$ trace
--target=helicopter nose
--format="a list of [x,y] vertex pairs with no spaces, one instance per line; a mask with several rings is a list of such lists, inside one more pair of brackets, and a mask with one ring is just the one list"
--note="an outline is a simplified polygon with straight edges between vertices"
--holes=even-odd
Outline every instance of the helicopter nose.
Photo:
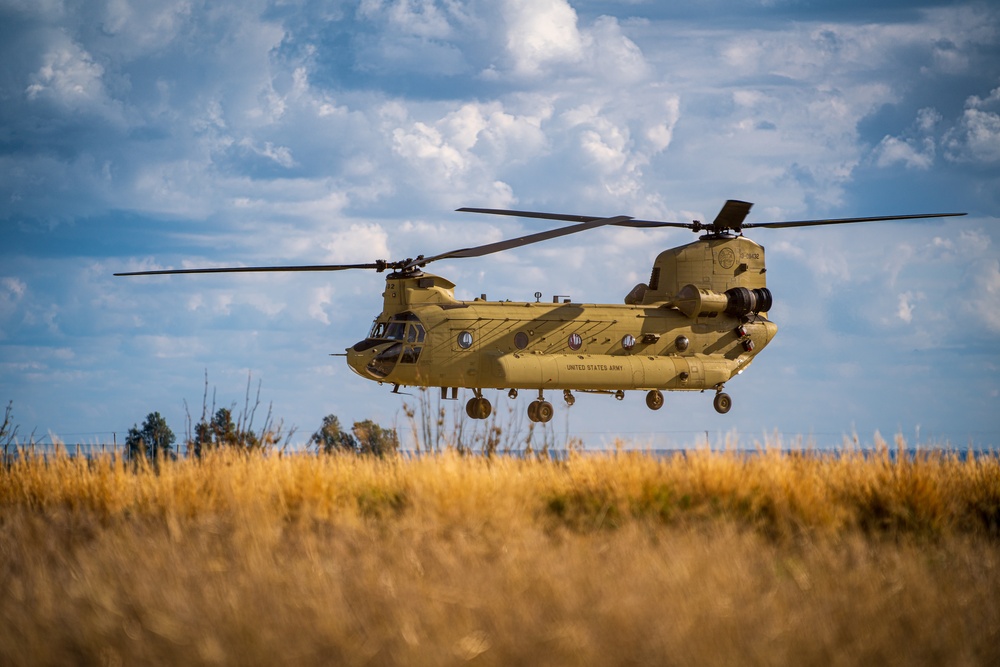
[[359,375],[367,379],[384,380],[390,375],[399,359],[402,349],[402,345],[394,341],[384,341],[372,339],[366,339],[347,349],[347,358],[350,368]]
[[366,370],[366,366],[373,356],[377,353],[377,349],[363,345],[364,341],[346,349],[346,355],[348,366],[357,374],[367,379],[371,379],[371,375]]

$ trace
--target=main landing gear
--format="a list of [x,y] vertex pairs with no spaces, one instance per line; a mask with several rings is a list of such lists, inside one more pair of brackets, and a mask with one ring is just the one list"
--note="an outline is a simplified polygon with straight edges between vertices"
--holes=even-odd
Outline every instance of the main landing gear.
[[721,414],[725,414],[729,412],[732,406],[732,400],[730,396],[722,391],[722,385],[716,386],[717,392],[713,400],[713,405],[716,411]]
[[[532,422],[541,423],[548,423],[552,419],[554,412],[552,404],[544,399],[541,389],[537,399],[529,404],[527,410],[528,417]],[[492,413],[492,406],[489,400],[484,397],[481,390],[474,388],[475,396],[466,403],[466,413],[471,418],[480,420],[489,418]],[[732,400],[730,396],[722,391],[722,384],[715,386],[716,392],[713,402],[713,406],[718,413],[725,414],[729,412],[732,406]],[[645,399],[648,408],[655,411],[661,409],[664,404],[664,397],[662,391],[654,389],[647,393]],[[575,398],[570,390],[565,390],[563,397],[568,407],[575,404]],[[511,389],[507,394],[513,401],[517,396],[517,389]],[[624,392],[620,390],[614,393],[615,398],[621,401],[624,397]]]
[[[528,406],[527,411],[528,417],[532,422],[545,423],[549,422],[553,418],[554,410],[553,405],[543,398],[542,390],[539,390],[539,397]],[[567,404],[572,404],[568,399]]]
[[[725,414],[729,412],[732,406],[732,400],[730,396],[722,391],[722,386],[721,384],[716,387],[716,394],[713,401],[713,405],[716,411],[721,414]],[[664,404],[664,397],[661,391],[653,389],[649,391],[646,396],[646,404],[648,408],[655,411],[660,409]]]
[[482,396],[481,390],[475,389],[475,396],[468,401],[466,407],[466,411],[468,416],[473,419],[487,419],[492,413],[492,406],[489,400]]
[[660,409],[664,403],[664,397],[661,391],[657,390],[650,390],[646,396],[646,404],[648,408],[655,411]]
[[[466,403],[466,413],[470,418],[481,420],[489,418],[492,413],[492,406],[489,400],[482,395],[482,391],[474,388],[475,395]],[[530,420],[537,423],[545,423],[550,422],[554,414],[554,409],[551,403],[545,400],[540,389],[538,399],[530,403],[527,409],[527,413]],[[567,389],[564,393],[564,400],[569,407],[575,403],[575,397]],[[517,389],[511,389],[507,394],[513,401],[517,396]]]

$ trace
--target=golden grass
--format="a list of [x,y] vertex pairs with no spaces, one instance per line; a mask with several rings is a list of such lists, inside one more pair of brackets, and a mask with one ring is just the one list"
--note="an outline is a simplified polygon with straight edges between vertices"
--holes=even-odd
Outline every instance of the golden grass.
[[576,455],[563,462],[458,456],[450,453],[416,459],[213,454],[205,459],[134,471],[118,460],[24,459],[0,471],[0,664],[453,664],[471,661],[481,664],[1000,664],[1000,459],[931,455],[893,461],[884,447],[871,455],[819,456],[764,452],[754,456],[704,451],[662,460],[642,454]]

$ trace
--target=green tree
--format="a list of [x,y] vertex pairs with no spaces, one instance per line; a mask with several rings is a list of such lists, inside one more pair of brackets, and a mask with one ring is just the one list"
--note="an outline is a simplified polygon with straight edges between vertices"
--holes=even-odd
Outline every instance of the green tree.
[[[219,408],[209,422],[203,421],[195,426],[195,432],[191,444],[191,450],[198,458],[206,451],[222,447],[232,447],[246,450],[257,449],[261,447],[261,440],[250,428],[241,428],[234,422],[231,409],[225,408]],[[265,430],[265,439],[273,436],[271,430]]]
[[356,451],[360,454],[374,455],[380,457],[396,453],[399,448],[399,440],[395,429],[384,429],[369,419],[361,422],[355,422],[352,431],[357,441]]
[[358,443],[352,434],[343,430],[338,419],[335,415],[329,414],[323,418],[322,427],[312,435],[309,442],[311,446],[315,446],[319,452],[327,454],[338,452],[356,452]]
[[129,459],[135,461],[144,456],[154,463],[169,458],[177,458],[172,449],[176,437],[158,411],[148,414],[140,430],[136,425],[129,429],[126,439],[126,447]]

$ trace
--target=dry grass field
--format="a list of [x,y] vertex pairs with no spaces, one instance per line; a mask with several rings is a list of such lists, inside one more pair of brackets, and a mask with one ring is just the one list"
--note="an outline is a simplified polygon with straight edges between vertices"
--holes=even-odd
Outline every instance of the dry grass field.
[[117,459],[24,458],[0,470],[0,665],[274,664],[693,665],[1000,665],[1000,458],[930,455],[894,460],[884,447],[875,453],[825,456],[767,451],[752,456],[707,450],[666,459],[641,454],[573,455],[564,462],[442,454],[411,459],[220,454],[135,471]]

